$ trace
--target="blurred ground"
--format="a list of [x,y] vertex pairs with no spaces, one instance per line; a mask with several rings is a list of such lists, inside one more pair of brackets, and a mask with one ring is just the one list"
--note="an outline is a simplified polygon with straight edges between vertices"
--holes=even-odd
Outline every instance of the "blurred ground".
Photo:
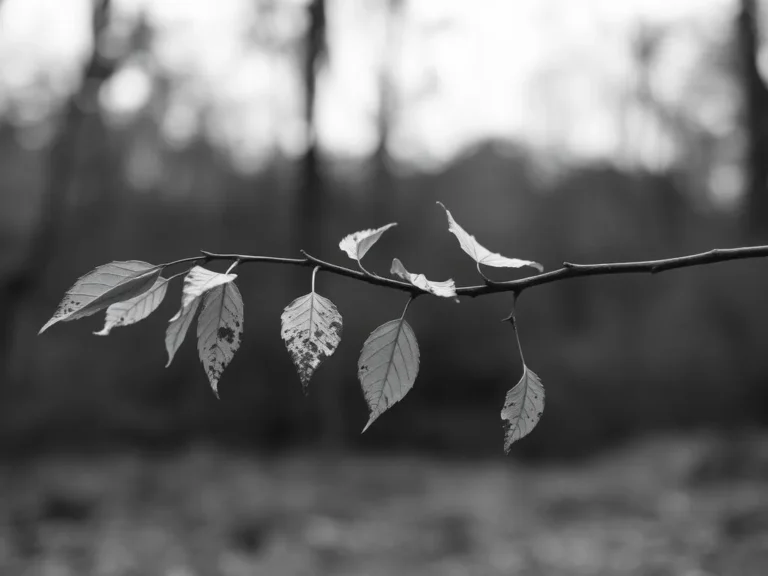
[[448,462],[414,456],[346,457],[332,464],[305,454],[269,460],[219,452],[201,446],[182,454],[162,457],[133,454],[102,456],[58,456],[2,466],[1,574],[21,575],[128,575],[157,576],[272,575],[508,575],[759,575],[768,567],[768,436],[742,437],[736,441],[700,436],[651,438],[578,466],[525,467],[511,460]]

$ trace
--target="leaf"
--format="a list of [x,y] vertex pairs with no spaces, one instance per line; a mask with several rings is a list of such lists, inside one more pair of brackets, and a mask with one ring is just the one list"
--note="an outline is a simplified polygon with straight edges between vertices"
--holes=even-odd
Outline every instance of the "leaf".
[[199,355],[214,393],[218,397],[218,382],[223,371],[231,361],[240,346],[243,331],[244,313],[242,297],[236,285],[231,281],[225,284],[218,285],[206,293],[202,300],[202,309],[199,316],[197,334]]
[[40,330],[39,335],[59,321],[70,321],[91,315],[116,303],[131,299],[151,289],[163,268],[141,261],[116,261],[99,267],[78,279],[76,283],[68,290],[53,316]]
[[170,319],[168,329],[167,327],[165,341],[168,354],[168,361],[165,367],[167,368],[171,363],[176,352],[183,342],[189,327],[200,304],[200,297],[196,298],[186,307],[182,306],[175,316]]
[[505,452],[509,453],[512,444],[529,434],[538,423],[544,410],[545,392],[542,384],[538,376],[524,365],[524,372],[519,382],[511,389],[507,393],[501,416],[505,427]]
[[342,334],[342,317],[333,303],[328,299],[313,292],[296,299],[285,308],[281,316],[281,336],[297,370],[305,393],[310,380],[314,372],[324,360],[334,353],[340,342]]
[[182,308],[191,303],[194,299],[202,296],[205,292],[214,288],[220,285],[229,283],[237,278],[237,274],[223,274],[214,272],[199,266],[194,266],[184,278],[184,284],[182,294]]
[[497,253],[492,253],[478,242],[475,237],[467,232],[457,223],[448,210],[441,202],[437,202],[446,212],[449,225],[449,231],[454,234],[457,238],[463,251],[473,258],[478,264],[495,267],[504,267],[519,268],[525,266],[530,266],[543,273],[543,266],[536,262],[531,261],[505,257]]
[[403,398],[412,387],[417,376],[419,365],[419,350],[414,331],[403,318],[385,323],[375,329],[364,343],[358,363],[358,375],[369,410],[370,416],[363,432],[367,430],[375,420],[391,406]]
[[391,267],[390,273],[400,277],[417,287],[438,296],[450,298],[456,298],[456,294],[454,281],[450,279],[446,281],[430,281],[422,274],[414,274],[409,272],[404,266],[398,258],[394,258]]
[[359,262],[367,252],[379,239],[385,231],[397,225],[397,223],[391,223],[377,229],[369,229],[353,233],[343,238],[339,244],[339,248],[347,253],[350,258]]
[[169,357],[166,367],[170,365],[177,350],[183,342],[189,327],[200,303],[200,299],[205,292],[223,284],[231,283],[238,276],[234,274],[219,274],[196,265],[185,275],[182,293],[182,304],[178,312],[170,319],[170,323],[166,331],[166,347]]
[[121,326],[126,326],[140,321],[147,317],[162,303],[167,291],[168,280],[159,276],[152,288],[140,295],[125,301],[113,304],[107,309],[105,323],[102,330],[93,334],[104,336],[109,335],[112,329]]

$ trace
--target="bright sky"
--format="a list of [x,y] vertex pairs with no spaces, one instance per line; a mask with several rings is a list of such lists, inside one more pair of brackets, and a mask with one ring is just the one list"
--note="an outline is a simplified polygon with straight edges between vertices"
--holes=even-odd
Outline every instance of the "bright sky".
[[[320,83],[318,126],[322,146],[339,155],[365,156],[376,144],[377,78],[382,54],[387,54],[397,86],[398,113],[394,123],[391,146],[393,155],[426,163],[446,161],[475,141],[494,136],[513,138],[539,148],[587,158],[616,156],[622,145],[623,107],[636,77],[628,42],[640,21],[653,25],[675,25],[675,34],[665,48],[663,66],[657,73],[659,96],[674,102],[689,86],[687,75],[700,55],[700,36],[717,39],[729,32],[735,12],[735,0],[408,0],[398,37],[386,39],[381,0],[328,0],[332,66]],[[300,83],[295,65],[297,54],[288,39],[300,37],[304,25],[303,0],[284,0],[281,11],[254,14],[255,0],[112,0],[125,30],[142,10],[157,29],[154,58],[129,61],[103,93],[105,106],[117,116],[129,116],[144,106],[152,92],[151,65],[170,71],[180,80],[161,124],[166,138],[182,143],[200,127],[199,110],[206,109],[204,125],[216,141],[235,151],[236,160],[244,165],[266,158],[274,148],[294,154],[304,147]],[[31,123],[46,111],[47,99],[33,83],[47,77],[48,86],[59,94],[71,89],[75,70],[90,47],[90,0],[4,0],[0,21],[0,114],[11,98],[23,96],[22,116]],[[267,29],[286,41],[281,50],[263,51],[255,39]],[[664,155],[663,136],[642,148],[636,154]],[[717,108],[708,121],[725,125],[728,120],[727,106]]]

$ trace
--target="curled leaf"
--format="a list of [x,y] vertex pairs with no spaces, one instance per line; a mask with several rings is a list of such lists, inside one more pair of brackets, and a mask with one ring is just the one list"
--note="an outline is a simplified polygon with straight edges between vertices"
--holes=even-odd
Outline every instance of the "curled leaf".
[[224,284],[231,282],[237,278],[237,274],[223,274],[214,272],[199,266],[194,266],[185,277],[182,293],[182,307],[186,306],[191,303],[194,299],[200,297],[207,291]]
[[102,330],[93,334],[107,336],[113,328],[133,324],[147,317],[162,303],[167,291],[168,280],[159,276],[153,286],[144,293],[123,302],[119,302],[111,305],[106,312],[105,324]]
[[342,316],[331,301],[313,291],[296,299],[285,308],[281,316],[281,336],[291,357],[301,381],[305,394],[310,380],[314,372],[324,360],[332,355],[340,343],[342,332]]
[[68,290],[53,316],[40,330],[39,335],[59,321],[69,321],[89,316],[118,302],[122,302],[138,296],[151,288],[161,273],[162,268],[142,261],[116,261],[99,267],[78,279],[74,285]]
[[422,274],[414,274],[409,272],[398,258],[394,258],[391,267],[390,273],[399,277],[419,288],[434,295],[449,298],[456,298],[456,294],[454,281],[450,279],[446,281],[430,281]]
[[198,318],[198,327],[197,331],[199,356],[207,375],[214,394],[218,397],[218,382],[223,371],[231,361],[240,345],[243,331],[244,313],[242,297],[236,285],[232,281],[224,284],[220,284],[206,292],[202,299],[202,309]]
[[403,398],[412,387],[418,373],[419,365],[419,350],[414,331],[403,318],[385,323],[375,329],[364,343],[358,363],[358,375],[370,414],[369,419],[363,431],[364,433],[375,420],[391,406]]
[[182,302],[179,311],[170,319],[165,338],[167,352],[169,357],[166,367],[170,365],[175,354],[182,343],[199,305],[202,295],[208,291],[218,286],[232,282],[238,276],[234,274],[220,274],[198,266],[194,266],[185,277],[182,292]]
[[492,253],[478,242],[473,235],[470,234],[459,225],[452,216],[450,212],[441,202],[437,202],[445,211],[447,216],[449,227],[449,231],[456,236],[462,249],[479,264],[494,267],[504,267],[519,268],[525,266],[530,266],[543,273],[543,266],[537,262],[512,258],[508,258],[497,253]]
[[397,225],[397,223],[391,223],[377,229],[369,229],[356,232],[345,237],[339,242],[339,248],[345,252],[350,258],[359,262],[367,252],[379,239],[385,231]]
[[544,410],[545,392],[542,384],[538,376],[524,365],[524,372],[519,382],[511,389],[507,393],[501,415],[505,428],[505,452],[508,453],[513,443],[529,434],[538,423]]

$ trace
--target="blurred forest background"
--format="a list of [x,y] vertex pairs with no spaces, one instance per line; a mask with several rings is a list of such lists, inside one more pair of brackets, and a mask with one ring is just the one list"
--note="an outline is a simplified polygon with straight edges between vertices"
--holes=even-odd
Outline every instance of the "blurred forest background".
[[[242,348],[220,382],[221,401],[215,401],[190,341],[165,370],[164,326],[178,306],[177,287],[149,320],[98,339],[101,317],[59,326],[38,338],[36,333],[75,278],[102,263],[125,258],[161,262],[194,255],[198,249],[292,257],[302,248],[329,261],[345,262],[337,241],[352,231],[399,221],[368,256],[369,268],[385,274],[393,256],[432,278],[477,283],[474,268],[449,234],[438,199],[490,249],[556,267],[564,260],[582,263],[667,257],[722,247],[766,243],[768,236],[768,89],[766,85],[768,9],[756,0],[659,1],[232,0],[175,2],[168,0],[0,0],[0,447],[7,452],[127,445],[176,446],[197,438],[275,451],[321,444],[332,449],[387,448],[470,455],[501,454],[500,407],[522,371],[510,329],[499,322],[511,304],[504,295],[454,305],[423,300],[408,312],[422,348],[422,368],[413,391],[361,438],[366,411],[356,378],[356,355],[370,330],[401,313],[403,295],[321,274],[318,290],[335,301],[345,319],[345,335],[335,356],[317,372],[306,401],[279,335],[280,309],[309,288],[309,271],[251,265],[240,271],[247,327]],[[610,277],[559,282],[524,294],[518,315],[527,359],[547,387],[547,410],[536,432],[514,448],[518,457],[578,456],[640,434],[674,428],[735,428],[768,423],[768,311],[766,266],[754,261],[673,272],[657,277]],[[495,279],[514,278],[514,272],[492,271]]]
[[[748,0],[0,0],[0,573],[22,576],[457,575],[763,576],[768,562],[768,353],[768,271],[762,261],[733,262],[658,275],[588,278],[546,285],[523,294],[517,314],[527,361],[547,388],[547,406],[539,426],[504,458],[500,412],[506,392],[520,379],[521,367],[510,327],[498,321],[509,313],[509,294],[459,303],[419,299],[407,313],[421,345],[421,370],[413,390],[361,437],[367,411],[356,377],[357,355],[369,331],[401,313],[404,295],[321,273],[317,289],[336,303],[346,322],[340,348],[315,374],[306,399],[280,336],[280,310],[310,287],[310,270],[253,265],[242,268],[238,282],[245,299],[244,343],[221,380],[216,402],[190,340],[166,370],[165,326],[178,307],[178,284],[149,319],[99,338],[100,316],[38,332],[74,279],[105,262],[134,259],[158,263],[196,255],[199,249],[294,257],[302,248],[323,259],[348,264],[337,243],[346,233],[399,221],[366,257],[367,268],[386,275],[393,257],[433,279],[478,284],[475,268],[448,232],[438,199],[486,246],[509,256],[535,260],[554,270],[565,260],[583,263],[659,258],[768,242],[768,2]],[[512,279],[519,271],[489,270],[493,279]]]

